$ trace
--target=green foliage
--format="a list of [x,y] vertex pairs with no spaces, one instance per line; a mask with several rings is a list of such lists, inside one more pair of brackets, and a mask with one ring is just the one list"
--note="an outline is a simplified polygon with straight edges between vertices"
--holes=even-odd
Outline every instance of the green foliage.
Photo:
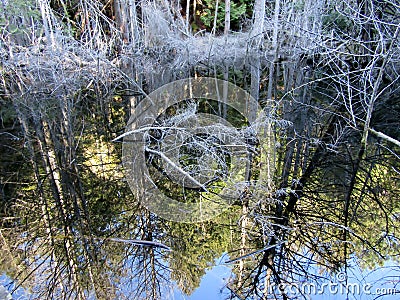
[[[14,0],[9,2],[6,4],[1,3],[0,8],[0,29],[2,35],[9,35],[22,34],[34,23],[40,19],[40,13],[38,9],[34,0]],[[37,24],[34,25],[37,26]]]
[[327,33],[329,33],[333,30],[338,33],[342,33],[349,32],[351,29],[353,25],[353,20],[347,17],[343,14],[339,12],[337,10],[333,10],[328,14],[322,17],[323,27]]
[[13,123],[16,117],[16,113],[14,108],[12,105],[11,101],[10,101],[6,99],[1,99],[0,97],[0,123],[2,126],[6,126]]
[[239,240],[238,232],[233,231],[228,225],[232,219],[235,220],[240,216],[236,213],[233,208],[218,216],[214,221],[198,224],[168,223],[169,227],[168,234],[172,237],[175,242],[174,250],[169,261],[170,266],[173,270],[170,278],[174,279],[185,294],[190,295],[199,285],[202,277],[205,273],[207,269],[215,264],[215,260],[221,256],[225,252],[229,252],[236,247],[230,243]]
[[[206,26],[208,30],[212,30],[216,11],[216,0],[203,0],[203,7],[195,14],[198,14],[202,23]],[[231,1],[230,15],[231,27],[233,29],[238,29],[240,19],[245,16],[248,4],[243,0],[235,2]],[[220,0],[218,4],[217,19],[217,28],[214,28],[218,31],[223,30],[224,26],[225,14],[225,2]]]
[[38,12],[37,12],[35,4],[36,2],[33,0],[13,0],[11,1],[7,1],[7,3],[2,2],[0,6],[0,13],[3,17],[3,15],[14,16],[21,16],[21,12],[24,16],[33,17],[38,16]]

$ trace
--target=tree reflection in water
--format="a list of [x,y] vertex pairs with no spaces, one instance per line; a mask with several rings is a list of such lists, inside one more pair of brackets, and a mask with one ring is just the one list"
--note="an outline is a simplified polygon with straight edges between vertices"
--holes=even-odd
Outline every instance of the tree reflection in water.
[[[266,1],[262,0],[224,1],[229,10],[205,1],[154,1],[82,1],[4,1],[0,5],[0,271],[2,283],[16,298],[24,289],[31,299],[169,299],[177,288],[189,296],[197,289],[204,274],[222,254],[228,254],[226,264],[232,268],[232,274],[223,287],[226,297],[232,299],[288,299],[293,296],[283,287],[289,284],[318,283],[340,272],[350,273],[354,267],[374,269],[389,261],[399,264],[400,170],[399,22],[400,8],[397,0]],[[235,124],[229,134],[242,135],[241,149],[245,157],[237,163],[222,137],[202,133],[182,138],[185,148],[161,148],[163,133],[161,129],[149,130],[145,157],[155,185],[168,195],[193,204],[208,196],[209,203],[216,200],[203,190],[183,188],[170,182],[183,170],[162,167],[163,149],[180,156],[178,162],[193,179],[190,184],[213,185],[208,192],[217,194],[227,185],[224,181],[235,166],[243,180],[232,186],[231,207],[214,219],[195,224],[167,221],[146,210],[127,185],[127,170],[122,168],[121,143],[115,142],[128,125],[128,121],[147,94],[166,84],[187,78],[225,78],[217,100],[226,98],[228,81],[246,90],[255,98],[267,117],[263,126],[250,127],[252,119],[239,115],[225,102],[193,106]],[[169,106],[150,122],[168,124],[177,109]],[[235,101],[253,116],[247,97]],[[265,141],[252,133],[255,127],[265,132]],[[211,152],[215,155],[209,160],[201,160]],[[203,150],[191,146],[203,144]]]
[[[101,106],[89,103],[80,106],[81,101],[88,101],[91,97],[56,102],[51,94],[48,99],[35,99],[33,95],[16,92],[15,111],[22,130],[9,135],[1,135],[1,171],[9,180],[2,182],[1,222],[0,239],[1,247],[0,270],[14,283],[6,286],[12,292],[21,287],[35,299],[168,299],[178,289],[188,296],[195,291],[205,273],[224,252],[229,254],[226,264],[232,268],[232,274],[223,288],[231,298],[248,299],[290,298],[287,290],[278,287],[303,282],[320,282],[338,272],[351,270],[350,258],[355,258],[360,267],[373,269],[389,259],[398,263],[399,244],[398,229],[400,215],[399,190],[399,160],[395,149],[379,138],[371,137],[366,145],[360,132],[344,125],[348,121],[339,113],[344,105],[339,101],[328,107],[320,108],[333,89],[322,84],[313,90],[304,87],[298,96],[287,96],[276,102],[271,114],[275,145],[252,142],[253,156],[248,156],[247,183],[241,186],[241,195],[229,209],[214,219],[197,224],[186,224],[163,220],[148,211],[134,200],[121,169],[121,143],[109,143],[124,127],[129,104],[109,99],[106,115]],[[398,102],[392,102],[391,91],[377,107],[373,126],[388,131],[399,118]],[[168,177],[156,176],[160,188],[172,195],[179,195],[178,187],[169,184]],[[183,151],[188,167],[193,168],[198,157],[189,158],[191,152],[187,149]],[[141,245],[131,240],[153,241],[170,247],[172,251],[158,245]],[[205,191],[182,192],[192,202]],[[161,172],[153,156],[149,156],[152,173]],[[246,122],[234,115],[234,111],[227,109],[225,118],[234,117],[239,125]],[[42,108],[45,100],[54,105],[52,110]],[[263,149],[277,150],[266,159]],[[212,181],[218,193],[219,181]],[[223,153],[223,145],[214,148]],[[253,185],[262,178],[261,184]],[[67,107],[74,107],[74,113]]]
[[[400,208],[398,200],[398,176],[399,162],[382,142],[377,140],[369,146],[366,154],[360,155],[360,133],[349,131],[345,142],[330,146],[340,122],[334,117],[319,116],[329,122],[323,126],[298,121],[298,115],[286,113],[285,118],[292,126],[276,126],[277,141],[282,145],[278,148],[272,192],[258,193],[249,186],[243,197],[216,219],[198,224],[177,223],[160,219],[134,201],[118,167],[120,146],[95,139],[97,126],[87,127],[91,130],[81,142],[85,154],[75,154],[83,162],[76,167],[72,162],[60,164],[66,152],[56,151],[55,144],[70,147],[45,130],[51,130],[44,120],[39,128],[44,133],[31,140],[31,153],[4,150],[5,158],[18,155],[33,167],[18,164],[6,172],[25,182],[7,186],[7,204],[2,209],[1,248],[1,269],[15,284],[6,286],[12,291],[22,287],[35,299],[168,299],[178,287],[184,294],[189,295],[195,291],[205,273],[224,252],[230,254],[225,263],[232,268],[232,275],[223,288],[232,298],[247,299],[290,298],[287,290],[280,291],[279,286],[303,282],[320,282],[338,272],[351,270],[350,258],[355,258],[360,267],[373,269],[389,259],[398,263],[399,244],[398,231]],[[156,245],[135,245],[131,240],[155,241],[167,245],[172,251]],[[307,108],[297,114],[313,114]],[[18,141],[6,140],[18,149]],[[47,148],[40,148],[40,143],[47,143]]]

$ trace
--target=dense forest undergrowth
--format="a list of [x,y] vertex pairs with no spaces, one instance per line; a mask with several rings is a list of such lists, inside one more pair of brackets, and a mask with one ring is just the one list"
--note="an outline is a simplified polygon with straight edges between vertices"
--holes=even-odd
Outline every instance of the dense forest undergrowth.
[[[400,3],[396,0],[226,0],[158,1],[142,0],[81,1],[75,0],[10,0],[0,2],[0,55],[1,59],[0,110],[0,246],[0,269],[14,282],[7,287],[16,294],[20,286],[39,298],[164,299],[165,291],[174,287],[168,277],[186,294],[192,294],[210,263],[224,252],[241,259],[231,261],[234,276],[225,284],[232,298],[251,299],[290,298],[284,291],[267,288],[273,284],[295,282],[303,278],[313,280],[349,268],[349,258],[357,257],[362,268],[375,268],[387,261],[399,261],[400,99],[399,81],[400,61]],[[165,84],[190,77],[210,77],[226,80],[248,91],[268,114],[273,140],[273,157],[268,162],[273,170],[261,192],[252,192],[250,182],[256,181],[261,168],[257,155],[247,157],[249,169],[241,196],[230,209],[213,220],[197,224],[178,223],[162,220],[147,210],[133,197],[126,181],[121,163],[122,143],[115,139],[124,132],[130,116],[145,96]],[[128,241],[133,239],[158,241],[169,245],[173,250],[169,255],[157,248],[133,246]],[[111,241],[116,237],[125,239],[126,243]],[[324,271],[315,274],[315,264]]]

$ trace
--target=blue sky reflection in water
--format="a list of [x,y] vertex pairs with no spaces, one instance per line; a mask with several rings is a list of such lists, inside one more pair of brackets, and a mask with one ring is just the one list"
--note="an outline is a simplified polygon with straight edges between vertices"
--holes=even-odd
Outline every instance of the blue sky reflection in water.
[[188,296],[183,295],[179,290],[176,290],[174,294],[176,300],[181,300],[185,299],[192,300],[217,299],[215,300],[223,299],[227,299],[227,292],[224,288],[229,277],[232,276],[231,270],[229,267],[222,265],[216,265],[206,271],[206,274],[202,278],[200,285],[193,293],[192,295]]
[[[339,283],[335,277],[331,280],[320,281],[319,283],[304,282],[303,291],[311,291],[311,293],[301,295],[299,294],[290,294],[290,290],[295,291],[294,285],[291,290],[287,285],[288,295],[293,297],[292,299],[304,299],[327,300],[341,300],[345,299],[364,300],[380,299],[391,300],[396,300],[400,299],[400,267],[393,262],[387,261],[383,266],[373,270],[362,270],[357,267],[349,268],[348,273],[347,282]],[[224,264],[220,264],[213,267],[203,276],[199,287],[189,296],[182,295],[177,289],[174,294],[174,299],[179,300],[183,299],[192,300],[198,300],[211,299],[216,300],[229,299],[229,290],[226,289],[226,282],[232,274],[230,268]],[[272,294],[270,299],[275,299]],[[345,292],[347,283],[347,294]],[[221,258],[217,261],[221,262]]]
[[[304,281],[303,286],[296,284],[296,286],[286,286],[286,290],[291,299],[339,300],[345,299],[364,300],[380,299],[389,300],[398,300],[400,295],[400,267],[395,262],[387,261],[384,265],[373,270],[361,270],[355,263],[355,259],[352,259],[353,267],[348,269],[347,279],[347,283],[343,282],[341,287],[336,277],[329,280],[323,280],[317,283]],[[179,289],[176,284],[172,282],[169,291],[162,295],[163,300],[173,299],[176,300],[222,300],[229,299],[230,291],[226,288],[226,284],[233,275],[231,268],[223,263],[227,258],[227,255],[223,255],[214,261],[215,265],[210,267],[203,276],[199,285],[190,296],[184,295]],[[33,299],[35,295],[31,295],[21,287],[13,294],[13,299]],[[4,274],[0,276],[0,283],[10,291],[16,285],[11,283],[10,278]],[[129,288],[135,288],[134,280],[130,285],[120,285],[122,294],[129,294]],[[302,295],[294,292],[297,288],[307,292]],[[348,287],[348,294],[344,293],[346,283]],[[319,273],[318,269],[314,269],[315,273]],[[272,299],[275,297],[271,294]]]

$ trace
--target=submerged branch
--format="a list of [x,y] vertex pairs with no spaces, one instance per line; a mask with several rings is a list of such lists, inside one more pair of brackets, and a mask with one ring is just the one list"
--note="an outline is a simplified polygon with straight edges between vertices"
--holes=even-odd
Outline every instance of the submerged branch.
[[208,189],[201,183],[194,178],[188,173],[184,170],[178,166],[163,153],[159,151],[153,150],[147,147],[146,146],[145,150],[153,154],[158,155],[164,160],[171,166],[175,169],[180,173],[190,180],[191,182],[200,187],[203,191],[208,192]]
[[370,131],[377,136],[386,140],[400,147],[400,141],[397,140],[381,132],[375,131],[374,129],[370,128],[369,127],[369,131]]

